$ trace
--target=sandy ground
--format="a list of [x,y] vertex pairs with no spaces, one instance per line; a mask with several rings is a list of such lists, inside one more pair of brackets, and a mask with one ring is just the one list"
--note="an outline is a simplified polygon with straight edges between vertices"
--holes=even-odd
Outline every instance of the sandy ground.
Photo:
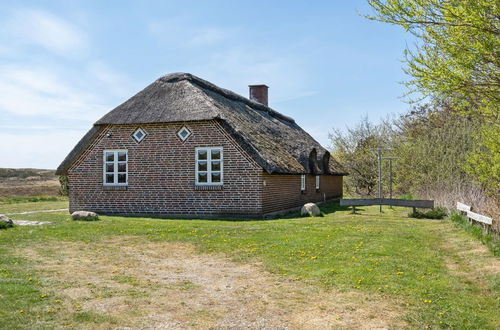
[[38,268],[57,290],[55,294],[62,298],[60,316],[80,312],[86,312],[107,317],[93,323],[81,324],[76,327],[107,329],[184,329],[188,328],[203,329],[211,328],[224,329],[244,328],[259,329],[372,329],[400,328],[406,325],[401,321],[404,310],[398,302],[389,300],[385,297],[354,292],[325,291],[301,282],[278,276],[265,271],[257,264],[239,264],[221,256],[196,253],[192,245],[167,242],[150,242],[139,238],[123,237],[99,243],[56,242],[23,249],[19,253],[32,259]]

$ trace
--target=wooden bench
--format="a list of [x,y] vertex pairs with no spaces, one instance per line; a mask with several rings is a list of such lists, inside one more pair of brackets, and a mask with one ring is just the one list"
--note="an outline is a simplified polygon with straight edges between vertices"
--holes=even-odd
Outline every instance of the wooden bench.
[[416,208],[434,208],[434,200],[412,200],[390,199],[382,199],[377,198],[373,199],[340,199],[340,206],[353,206],[353,213],[355,213],[355,207],[358,206],[388,205],[389,206],[412,207],[414,212]]

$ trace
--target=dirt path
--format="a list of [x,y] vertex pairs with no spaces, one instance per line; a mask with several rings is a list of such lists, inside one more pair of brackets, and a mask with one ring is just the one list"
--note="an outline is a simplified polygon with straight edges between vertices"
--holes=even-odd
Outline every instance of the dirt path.
[[40,213],[55,212],[59,212],[66,211],[70,210],[67,208],[63,208],[65,209],[57,209],[45,210],[29,211],[10,213],[5,213],[5,215],[20,215],[29,214]]
[[399,304],[384,297],[353,292],[327,292],[311,286],[266,272],[258,265],[235,263],[224,257],[197,253],[191,245],[171,242],[154,243],[137,238],[120,237],[107,242],[93,243],[58,242],[22,249],[19,253],[32,259],[40,270],[54,286],[55,293],[63,299],[58,314],[63,324],[69,325],[74,313],[85,313],[95,316],[78,326],[82,328],[114,329],[119,328],[170,329],[201,328],[303,329],[350,328],[362,329],[399,328],[404,326],[401,320],[403,311]]

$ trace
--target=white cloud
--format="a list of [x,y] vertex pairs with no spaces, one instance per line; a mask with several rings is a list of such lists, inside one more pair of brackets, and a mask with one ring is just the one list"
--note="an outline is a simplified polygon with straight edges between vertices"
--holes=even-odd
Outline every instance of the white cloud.
[[309,88],[308,81],[309,74],[303,70],[304,66],[299,60],[292,56],[287,56],[256,47],[248,47],[244,47],[216,50],[210,54],[205,54],[200,60],[200,64],[192,67],[192,72],[197,75],[203,78],[213,82],[222,87],[230,89],[239,93],[244,96],[248,96],[248,89],[247,85],[254,84],[267,84],[270,88],[269,101],[271,106],[290,100],[310,96],[316,93]]
[[195,46],[202,46],[214,44],[223,40],[226,38],[228,33],[224,30],[212,28],[206,28],[202,29],[197,29],[192,31],[190,38],[187,42],[188,45]]
[[84,51],[87,47],[87,37],[75,26],[69,22],[58,17],[48,12],[39,10],[29,9],[15,11],[10,20],[8,20],[4,26],[8,31],[16,36],[21,42],[39,45],[54,53],[65,55],[74,55],[75,53]]
[[89,92],[81,90],[76,87],[72,87],[72,82],[61,77],[48,69],[37,67],[15,66],[4,66],[0,68],[0,112],[3,111],[22,116],[53,116],[59,118],[81,119],[91,121],[103,113],[106,107],[98,103],[95,96]]
[[205,47],[217,44],[225,40],[235,33],[234,29],[230,30],[226,29],[210,27],[193,27],[191,23],[178,19],[167,21],[153,21],[148,24],[148,30],[154,37],[163,42],[170,43],[175,47]]
[[87,67],[87,73],[89,77],[93,82],[94,85],[98,85],[103,88],[107,91],[112,93],[118,96],[123,97],[129,96],[134,87],[132,81],[125,75],[117,72],[111,68],[103,62],[95,61],[90,63]]
[[0,140],[5,141],[14,141],[11,143],[1,143],[0,146],[0,167],[15,168],[19,168],[28,167],[53,169],[57,167],[64,158],[79,140],[85,134],[85,130],[50,131],[41,132],[34,134],[20,134],[4,133],[0,132]]

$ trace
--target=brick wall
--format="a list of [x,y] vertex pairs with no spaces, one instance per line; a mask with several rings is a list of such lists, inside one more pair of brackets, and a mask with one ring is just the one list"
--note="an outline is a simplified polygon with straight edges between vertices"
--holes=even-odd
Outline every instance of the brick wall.
[[315,175],[306,175],[306,191],[301,191],[301,175],[275,174],[271,174],[263,173],[263,179],[265,183],[262,194],[263,202],[262,206],[264,214],[292,208],[300,206],[308,202],[321,202],[326,198],[327,200],[342,197],[342,176],[330,175],[320,175],[320,189],[317,191],[315,187]]
[[[156,124],[145,124],[140,126],[147,134],[146,138],[138,144],[131,136],[139,125],[118,125],[110,126],[101,133],[68,171],[70,190],[70,212],[77,210],[90,210],[98,213],[141,214],[153,213],[190,216],[241,215],[261,215],[262,187],[262,169],[245,153],[225,130],[215,121],[185,123],[186,127],[193,133],[184,143],[175,134],[184,125],[180,123]],[[199,190],[195,185],[195,147],[223,146],[224,177],[222,190]],[[126,189],[103,187],[103,153],[104,149],[128,149],[128,185]]]
[[[300,206],[307,202],[315,202],[342,196],[342,176],[321,175],[319,192],[315,188],[315,175],[307,175],[305,192],[300,191],[300,175],[268,174],[261,169],[217,121],[204,121],[184,123],[193,134],[183,143],[176,134],[184,124],[180,123],[109,126],[100,133],[88,148],[68,171],[70,190],[70,212],[78,210],[88,210],[103,214],[157,214],[187,216],[255,216]],[[223,146],[224,185],[221,190],[202,190],[195,186],[195,147],[212,147]],[[103,187],[103,151],[107,149],[128,149],[128,187]],[[148,134],[143,141],[137,144],[131,136],[139,126]]]

